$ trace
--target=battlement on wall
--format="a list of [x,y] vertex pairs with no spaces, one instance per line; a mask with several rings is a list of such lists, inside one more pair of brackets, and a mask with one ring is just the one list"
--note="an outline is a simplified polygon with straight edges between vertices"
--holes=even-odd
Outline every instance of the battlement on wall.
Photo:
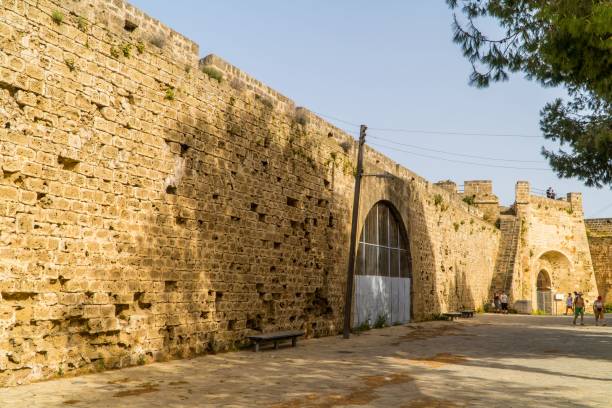
[[232,87],[239,89],[245,89],[254,93],[259,98],[272,104],[277,108],[283,111],[290,112],[296,109],[295,102],[233,65],[216,55],[211,54],[201,59],[199,63],[200,67],[212,67],[220,71],[223,75],[223,80],[229,82]]
[[585,223],[587,228],[588,233],[591,235],[595,234],[599,236],[608,236],[612,237],[612,218],[597,218],[595,219],[585,219]]
[[53,2],[58,8],[48,9],[49,14],[58,11],[66,16],[66,19],[74,19],[78,25],[85,23],[99,25],[105,27],[111,32],[128,40],[134,42],[140,41],[144,44],[152,44],[162,52],[171,55],[173,59],[192,65],[196,65],[199,57],[199,45],[166,25],[148,15],[139,9],[122,0],[76,0],[62,1],[54,0]]
[[577,192],[571,192],[566,194],[566,197],[560,197],[556,199],[553,199],[539,195],[533,194],[531,190],[530,183],[526,181],[518,181],[515,188],[515,204],[524,205],[528,204],[535,205],[539,208],[549,209],[549,208],[582,213],[582,194]]

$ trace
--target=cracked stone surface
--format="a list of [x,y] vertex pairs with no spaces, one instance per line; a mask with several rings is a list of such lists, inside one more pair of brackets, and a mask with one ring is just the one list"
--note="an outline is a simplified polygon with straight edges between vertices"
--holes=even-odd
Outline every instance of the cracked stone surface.
[[175,361],[3,389],[0,395],[0,406],[17,408],[58,407],[214,407],[219,406],[242,407],[264,406],[275,407],[354,407],[359,406],[392,407],[538,407],[545,406],[608,407],[612,388],[612,327],[595,327],[592,316],[586,317],[585,326],[572,326],[570,317],[503,315],[478,315],[474,318],[452,322],[429,322],[372,330],[345,340],[338,337],[331,337],[301,341],[296,348],[284,347],[276,351],[266,347],[262,352],[242,351]]

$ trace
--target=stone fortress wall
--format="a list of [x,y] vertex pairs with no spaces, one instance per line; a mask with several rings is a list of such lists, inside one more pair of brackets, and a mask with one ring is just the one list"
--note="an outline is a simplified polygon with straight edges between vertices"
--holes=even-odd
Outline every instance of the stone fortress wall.
[[603,296],[606,303],[612,303],[612,219],[585,219],[590,250],[598,288],[599,294]]
[[[589,244],[582,206],[582,198],[580,193],[568,193],[566,198],[552,199],[532,194],[529,183],[525,181],[516,182],[515,203],[510,207],[500,206],[498,198],[494,195],[491,182],[487,180],[465,181],[463,191],[459,192],[455,183],[448,181],[437,183],[443,187],[454,192],[483,212],[484,218],[495,223],[500,228],[501,238],[492,279],[490,293],[505,291],[509,296],[512,304],[520,312],[529,313],[538,308],[537,295],[537,277],[542,270],[549,279],[552,298],[552,313],[563,313],[564,298],[555,300],[554,295],[565,295],[570,292],[583,292],[588,302],[592,302],[598,292],[596,287],[606,280],[604,272],[595,276],[591,253],[594,243]],[[606,244],[601,244],[597,253],[601,259],[600,264],[609,263],[609,255],[602,247]],[[599,270],[606,270],[606,266],[600,266]]]
[[[197,45],[120,0],[25,0],[0,3],[0,320],[0,385],[13,385],[41,379],[240,347],[250,333],[283,329],[304,329],[308,336],[334,335],[341,330],[357,142],[345,133],[215,55],[199,60]],[[382,199],[396,208],[407,231],[412,260],[413,320],[423,320],[439,312],[483,305],[489,298],[497,272],[505,228],[497,229],[491,182],[472,182],[472,202],[447,186],[433,184],[366,146],[365,173],[393,176],[363,178],[359,229],[372,206]]]

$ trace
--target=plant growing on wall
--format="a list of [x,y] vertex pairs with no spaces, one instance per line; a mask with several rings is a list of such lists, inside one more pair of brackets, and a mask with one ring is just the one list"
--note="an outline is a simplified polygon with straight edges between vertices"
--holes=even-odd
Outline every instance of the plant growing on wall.
[[175,89],[172,87],[168,87],[165,92],[165,99],[168,100],[174,100],[175,98]]
[[205,74],[210,78],[215,80],[220,83],[223,79],[223,73],[220,71],[211,66],[206,65],[201,67],[201,71]]
[[121,48],[122,54],[123,52],[124,57],[128,58],[132,55],[131,54],[132,45],[128,43],[124,43],[126,44],[122,44]]
[[463,197],[462,201],[471,206],[475,205],[475,196],[473,195],[469,196],[467,196]]
[[64,19],[64,17],[63,13],[58,10],[54,10],[51,15],[51,17],[54,23],[58,24],[56,25],[61,25]]
[[71,72],[76,70],[75,60],[73,58],[69,58],[65,60],[65,63]]
[[309,118],[307,112],[301,109],[296,109],[294,115],[294,121],[300,125],[305,126],[309,123]]
[[161,49],[164,48],[166,42],[166,38],[162,35],[158,35],[150,38],[149,41],[151,44]]
[[110,55],[114,58],[118,59],[120,55],[120,51],[117,47],[113,46],[110,49]]
[[439,194],[435,194],[434,197],[434,205],[437,206],[441,205],[443,202],[443,197]]
[[83,17],[79,16],[77,20],[77,26],[80,31],[85,32],[86,32],[88,28],[88,24],[87,20]]

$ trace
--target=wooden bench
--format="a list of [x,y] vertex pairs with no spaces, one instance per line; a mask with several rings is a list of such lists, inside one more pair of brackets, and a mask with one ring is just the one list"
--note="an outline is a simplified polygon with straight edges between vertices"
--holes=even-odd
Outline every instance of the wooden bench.
[[474,310],[466,309],[462,310],[461,311],[461,317],[464,318],[470,318],[474,316]]
[[293,348],[297,343],[297,338],[304,335],[304,331],[278,331],[280,332],[275,332],[249,336],[247,337],[254,342],[254,352],[259,351],[259,347],[261,343],[270,342],[274,342],[274,348],[277,349],[280,341],[287,340],[291,339]]
[[462,316],[463,315],[459,312],[449,312],[441,314],[452,321],[456,318],[458,318]]

